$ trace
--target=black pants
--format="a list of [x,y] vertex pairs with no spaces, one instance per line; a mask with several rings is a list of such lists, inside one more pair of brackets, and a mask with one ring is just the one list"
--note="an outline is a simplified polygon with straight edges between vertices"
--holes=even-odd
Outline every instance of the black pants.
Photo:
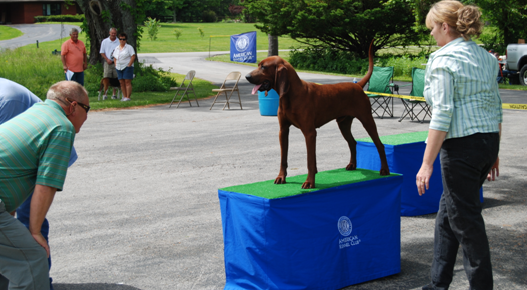
[[440,201],[440,205],[436,220],[434,244],[434,259],[432,264],[431,275],[432,284],[435,289],[448,289],[452,280],[454,267],[459,245],[462,245],[463,253],[464,268],[472,290],[493,289],[492,269],[489,246],[482,214],[482,205],[479,198],[479,190],[497,158],[499,149],[499,133],[478,133],[467,137],[448,139],[444,141],[440,152],[444,191]]

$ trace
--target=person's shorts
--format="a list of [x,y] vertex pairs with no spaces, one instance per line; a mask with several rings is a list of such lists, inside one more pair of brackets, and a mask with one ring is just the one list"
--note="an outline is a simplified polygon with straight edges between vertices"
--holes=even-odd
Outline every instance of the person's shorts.
[[121,70],[116,70],[117,74],[119,80],[124,79],[128,80],[132,80],[133,78],[134,71],[134,67],[132,66],[130,67],[126,67],[125,69]]
[[104,69],[103,78],[118,78],[114,63],[110,64],[108,64],[105,60],[104,62]]

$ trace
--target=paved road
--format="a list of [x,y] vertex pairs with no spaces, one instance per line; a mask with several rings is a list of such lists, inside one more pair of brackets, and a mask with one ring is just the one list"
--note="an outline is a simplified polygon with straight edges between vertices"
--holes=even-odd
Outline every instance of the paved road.
[[[183,105],[179,109],[162,106],[140,109],[92,112],[74,143],[80,158],[69,171],[63,192],[58,193],[48,216],[51,226],[50,242],[53,259],[52,275],[57,290],[82,290],[223,289],[225,282],[221,220],[217,188],[272,179],[278,174],[279,160],[278,126],[276,117],[263,117],[259,114],[257,97],[250,94],[252,86],[242,80],[241,85],[243,109],[221,110],[221,105],[209,110],[212,100],[199,100],[200,107]],[[485,199],[484,214],[491,246],[494,269],[495,289],[525,289],[527,285],[527,220],[526,135],[527,111],[506,110],[504,114],[504,127],[501,149],[501,175],[498,181],[484,184]],[[402,217],[401,222],[401,274],[345,288],[350,290],[389,289],[418,289],[427,283],[432,256],[434,214],[416,217]],[[241,65],[202,61],[203,53],[139,55],[158,59],[156,64],[182,74],[193,68],[199,77],[219,84],[230,71],[248,72],[253,68]],[[343,167],[349,159],[349,151],[335,123],[330,123],[318,130],[317,147],[318,170],[322,171]],[[289,159],[290,175],[307,174],[305,142],[299,130],[291,129]],[[427,130],[428,124],[420,124],[406,119],[400,122],[395,118],[375,119],[380,135],[386,135]],[[462,255],[460,251],[451,289],[468,289],[462,266]],[[341,82],[341,77],[302,73],[300,77],[321,83]],[[357,121],[352,130],[356,139],[368,136]],[[396,102],[395,115],[402,113],[400,102]]]
[[80,27],[74,25],[64,24],[66,25],[56,24],[19,24],[15,25],[7,25],[9,26],[18,29],[24,33],[24,35],[13,39],[0,41],[0,48],[14,48],[24,46],[30,44],[36,44],[37,39],[41,44],[41,42],[50,41],[62,38],[69,38],[69,33],[70,29],[74,27],[81,31]]

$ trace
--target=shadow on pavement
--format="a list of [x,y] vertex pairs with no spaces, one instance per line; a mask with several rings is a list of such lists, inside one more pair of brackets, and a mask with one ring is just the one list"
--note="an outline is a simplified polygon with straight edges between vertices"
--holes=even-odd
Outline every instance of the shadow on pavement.
[[142,290],[140,289],[132,286],[116,284],[98,283],[71,284],[55,284],[54,282],[53,286],[55,290]]

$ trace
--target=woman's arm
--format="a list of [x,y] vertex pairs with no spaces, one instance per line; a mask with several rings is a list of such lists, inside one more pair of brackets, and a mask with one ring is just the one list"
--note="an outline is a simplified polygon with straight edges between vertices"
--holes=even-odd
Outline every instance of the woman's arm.
[[423,159],[422,165],[416,177],[416,183],[419,195],[425,194],[425,187],[427,191],[429,188],[429,183],[433,170],[433,165],[436,159],[447,133],[447,132],[430,129],[429,128],[428,139]]
[[136,57],[135,53],[133,56],[132,54],[130,61],[128,65],[128,67],[131,67],[134,62],[136,58]]
[[[488,172],[487,180],[490,181],[494,181],[496,177],[499,177],[499,156],[498,156],[494,164],[491,168],[489,174]],[[500,122],[499,127],[499,131],[500,141],[501,139],[502,125]]]

